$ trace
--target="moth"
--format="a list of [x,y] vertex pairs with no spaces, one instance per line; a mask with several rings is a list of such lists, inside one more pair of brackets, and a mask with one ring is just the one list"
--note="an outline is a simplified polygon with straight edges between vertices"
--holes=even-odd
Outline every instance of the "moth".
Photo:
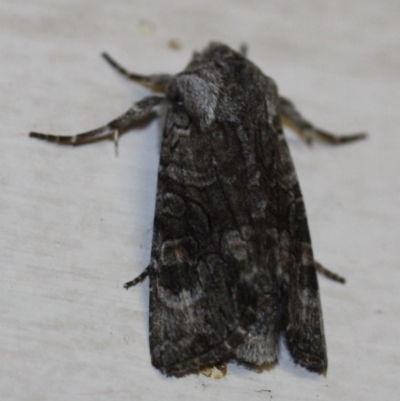
[[326,270],[314,259],[304,203],[295,170],[282,129],[282,122],[290,125],[307,143],[315,139],[334,144],[349,142],[364,138],[365,134],[335,135],[317,128],[301,116],[291,101],[279,95],[276,83],[247,59],[245,47],[238,52],[221,43],[210,43],[206,49],[194,55],[184,71],[176,75],[141,75],[129,72],[107,55],[103,54],[108,63],[126,77],[161,94],[149,96],[137,102],[122,115],[101,128],[73,136],[60,136],[31,132],[32,137],[62,144],[78,145],[102,138],[112,137],[117,141],[119,133],[145,117],[154,116],[157,109],[162,108],[165,113],[161,150],[150,264],[137,278],[125,284],[127,289],[150,277],[150,348],[152,365],[168,376],[180,376],[199,371],[207,372],[230,361],[256,368],[277,363],[281,336],[283,336],[294,362],[313,372],[324,373],[327,369],[327,355],[316,271],[320,270],[332,278],[341,281],[340,277]]

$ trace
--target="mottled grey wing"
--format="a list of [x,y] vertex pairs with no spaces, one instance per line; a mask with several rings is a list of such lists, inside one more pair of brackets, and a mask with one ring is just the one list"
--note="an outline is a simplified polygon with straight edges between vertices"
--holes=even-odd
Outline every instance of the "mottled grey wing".
[[[287,144],[284,140],[279,140],[280,167],[283,171],[278,174],[280,178],[280,185],[288,194],[286,201],[282,202],[280,206],[286,215],[286,220],[282,215],[282,223],[279,234],[280,260],[278,264],[278,273],[284,289],[285,307],[285,323],[284,327],[287,343],[290,351],[295,362],[311,371],[323,374],[327,369],[327,357],[322,315],[316,271],[304,203]],[[283,138],[283,133],[278,134]]]
[[[168,375],[182,375],[232,358],[235,348],[246,338],[248,325],[254,321],[258,295],[254,290],[252,280],[246,280],[246,273],[251,277],[253,267],[248,262],[248,253],[253,251],[251,246],[246,243],[245,232],[248,225],[246,210],[241,211],[242,206],[246,208],[246,198],[242,197],[240,188],[245,182],[227,182],[225,167],[232,163],[238,166],[236,172],[245,170],[243,162],[225,159],[235,155],[235,143],[225,144],[233,153],[220,161],[221,148],[218,139],[214,138],[215,127],[204,130],[190,120],[184,109],[172,103],[167,114],[161,155],[156,206],[150,274],[150,345],[153,365]],[[231,142],[232,127],[225,126],[218,135]]]
[[[256,310],[256,321],[247,327],[249,335],[236,349],[235,356],[238,361],[246,364],[255,365],[271,364],[277,361],[279,350],[279,338],[281,331],[285,333],[287,344],[295,362],[311,371],[322,373],[327,370],[327,358],[322,316],[316,273],[304,203],[290,153],[284,137],[279,119],[275,118],[268,128],[252,128],[257,133],[254,139],[255,147],[254,151],[255,169],[261,175],[257,185],[261,190],[255,190],[251,214],[253,223],[257,222],[259,238],[254,238],[251,244],[257,244],[259,257],[254,282],[258,283],[258,296]],[[273,107],[267,107],[267,116],[273,114]],[[273,103],[273,99],[267,99],[267,106]],[[260,115],[258,121],[264,121]],[[264,209],[260,210],[260,205],[264,205]]]
[[318,290],[304,206],[290,155],[282,134],[278,113],[278,99],[274,84],[253,65],[240,56],[230,54],[229,63],[223,56],[213,65],[177,76],[176,82],[171,82],[167,96],[170,102],[166,118],[161,154],[150,272],[150,345],[153,365],[168,375],[181,375],[233,358],[243,363],[259,365],[276,361],[279,348],[279,333],[285,331],[290,350],[296,362],[311,370],[323,371],[327,366]]

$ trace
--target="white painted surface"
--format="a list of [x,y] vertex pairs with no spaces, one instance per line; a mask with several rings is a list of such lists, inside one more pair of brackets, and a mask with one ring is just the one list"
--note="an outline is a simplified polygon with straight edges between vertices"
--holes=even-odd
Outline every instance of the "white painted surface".
[[[0,0],[0,108],[1,112],[0,151],[0,400],[9,400],[249,400],[395,400],[399,395],[399,371],[400,195],[400,31],[398,27],[399,1],[227,1],[142,1],[116,0],[109,2]],[[345,287],[321,278],[320,283],[329,356],[329,372],[325,379],[295,366],[285,350],[276,369],[258,375],[230,363],[227,377],[217,381],[194,375],[181,379],[166,379],[151,366],[148,345],[148,282],[126,293],[121,285],[141,272],[148,264],[156,182],[159,130],[157,123],[126,133],[120,140],[120,155],[116,159],[112,142],[106,141],[78,148],[62,147],[29,139],[26,134],[31,130],[68,135],[98,127],[126,110],[132,102],[146,94],[145,90],[123,80],[98,56],[104,49],[130,69],[139,72],[180,72],[188,61],[193,50],[200,50],[211,40],[219,40],[237,48],[241,42],[249,43],[249,57],[278,82],[281,92],[293,100],[308,118],[322,127],[340,132],[369,131],[368,141],[338,148],[317,144],[310,149],[289,132],[288,139],[305,196],[316,258],[348,279]],[[180,52],[172,49],[166,44],[173,38],[183,43]]]

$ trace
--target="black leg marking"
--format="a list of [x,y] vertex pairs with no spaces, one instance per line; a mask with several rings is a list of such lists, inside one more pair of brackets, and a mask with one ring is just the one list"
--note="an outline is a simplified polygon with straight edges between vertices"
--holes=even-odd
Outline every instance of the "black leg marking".
[[127,78],[147,87],[154,91],[165,92],[168,84],[172,77],[171,75],[166,74],[142,75],[134,73],[128,71],[118,63],[106,53],[102,53],[103,58],[115,69],[121,74]]
[[129,289],[129,288],[138,284],[144,281],[145,279],[149,274],[150,266],[148,266],[141,274],[134,279],[130,281],[125,283],[124,286],[125,289]]
[[118,133],[122,130],[152,113],[155,107],[161,103],[165,98],[161,96],[150,96],[152,97],[147,97],[136,103],[122,115],[104,126],[93,130],[72,136],[62,136],[32,132],[28,135],[31,137],[61,144],[72,145],[80,145],[85,143],[103,138],[110,137],[118,138]]

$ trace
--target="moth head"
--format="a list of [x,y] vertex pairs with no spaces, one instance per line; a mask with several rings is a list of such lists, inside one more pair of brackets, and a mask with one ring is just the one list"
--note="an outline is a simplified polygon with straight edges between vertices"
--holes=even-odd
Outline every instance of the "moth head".
[[192,57],[192,59],[187,68],[187,69],[196,68],[200,64],[204,64],[211,61],[214,62],[217,60],[225,60],[229,58],[234,58],[238,57],[242,58],[243,56],[238,53],[227,46],[218,42],[212,42],[201,52],[195,52]]
[[184,72],[178,75],[171,81],[167,91],[167,98],[171,103],[179,108],[183,108],[193,121],[203,129],[211,125],[216,117],[216,110],[218,102],[218,98],[220,89],[220,79],[219,74],[215,73],[211,74],[205,69],[198,72],[194,71]]

